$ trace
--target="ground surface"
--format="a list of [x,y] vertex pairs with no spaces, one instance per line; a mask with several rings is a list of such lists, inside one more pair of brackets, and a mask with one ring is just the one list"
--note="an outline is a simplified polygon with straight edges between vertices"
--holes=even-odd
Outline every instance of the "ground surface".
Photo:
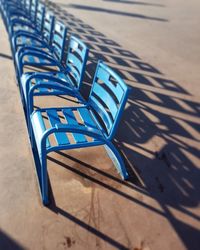
[[82,1],[54,0],[55,5],[47,4],[69,28],[69,32],[79,35],[90,47],[90,60],[87,66],[83,95],[87,94],[97,59],[103,59],[116,69],[129,85],[131,90],[127,106],[115,140],[116,144],[124,156],[126,163],[132,177],[130,182],[121,182],[119,177],[103,148],[73,151],[49,155],[48,167],[52,193],[51,198],[52,202],[50,208],[42,207],[34,168],[34,164],[18,90],[15,82],[15,75],[7,36],[1,20],[0,27],[0,77],[1,81],[0,90],[0,217],[0,249],[110,249],[152,250],[185,249],[196,250],[200,249],[200,137],[200,104],[199,75],[200,50],[199,1],[193,0],[188,2],[167,0],[137,1],[104,0]]

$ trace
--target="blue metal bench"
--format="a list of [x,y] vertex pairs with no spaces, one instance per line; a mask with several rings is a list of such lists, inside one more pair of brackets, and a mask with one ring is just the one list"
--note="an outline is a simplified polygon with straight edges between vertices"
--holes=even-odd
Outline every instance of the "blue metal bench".
[[28,18],[30,13],[29,13],[31,6],[31,2],[28,0],[10,1],[6,0],[1,0],[1,8],[2,14],[4,18],[4,22],[7,30],[8,32],[9,25],[11,20],[16,18],[27,19],[27,16]]
[[[37,166],[37,172],[42,199],[44,205],[48,205],[49,200],[47,174],[47,154],[53,151],[81,148],[104,145],[108,153],[120,174],[123,179],[128,179],[128,174],[123,161],[119,153],[112,143],[111,141],[114,135],[127,99],[128,93],[128,88],[121,78],[107,66],[103,63],[99,61],[94,77],[92,87],[88,101],[86,105],[77,107],[51,108],[35,110],[31,116],[33,149],[39,158],[39,169]],[[49,137],[53,135],[57,144],[52,143]],[[68,136],[70,132],[73,137],[72,141]],[[64,121],[59,119],[61,115],[64,119]],[[49,126],[45,125],[47,124],[44,120],[48,121]],[[92,139],[88,141],[88,135]],[[77,114],[79,118],[77,121]]]
[[[21,48],[24,47],[23,51],[29,50],[40,51],[45,51],[45,49],[51,48],[53,32],[54,24],[55,17],[54,17],[53,13],[52,13],[48,11],[46,12],[44,18],[42,18],[44,10],[41,4],[41,11],[38,11],[37,16],[38,14],[38,26],[40,25],[42,28],[42,32],[40,35],[31,32],[23,31],[16,32],[12,39],[12,45],[14,57],[14,59],[16,71],[18,73],[17,67],[16,64],[16,57],[18,57],[17,51]],[[40,8],[40,4],[38,4],[38,8]],[[19,83],[19,78],[17,75],[18,81]]]
[[[12,38],[12,45],[14,53],[16,53],[20,47],[22,47],[26,46],[26,50],[27,49],[29,48],[37,50],[37,48],[42,48],[51,47],[52,38],[53,34],[54,22],[55,18],[52,12],[48,11],[47,10],[43,18],[43,13],[44,9],[41,9],[41,11],[38,11],[36,21],[38,29],[38,31],[40,27],[41,31],[41,34],[34,33],[26,31],[19,31],[14,34]],[[38,4],[38,9],[42,8],[42,5]]]
[[16,53],[16,65],[18,73],[20,77],[23,73],[24,66],[49,67],[56,67],[62,70],[63,70],[62,60],[63,58],[64,51],[67,32],[67,29],[64,24],[59,21],[56,21],[55,24],[53,34],[52,42],[51,46],[47,47],[45,51],[43,49],[39,48],[40,49],[33,47],[26,46],[19,49]]
[[31,0],[26,0],[24,4],[24,10],[17,9],[13,8],[13,10],[9,10],[7,14],[7,20],[8,32],[11,39],[13,35],[13,34],[18,31],[21,30],[28,30],[33,32],[37,32],[36,25],[36,16],[37,10],[38,0],[34,0],[30,1]]
[[[14,62],[15,69],[16,67],[16,62],[15,55],[18,49],[19,48],[23,46],[24,47],[29,45],[30,46],[34,46],[35,48],[40,47],[45,47],[45,42],[43,39],[43,30],[45,15],[45,5],[40,3],[39,3],[35,6],[37,6],[35,15],[34,20],[35,18],[35,28],[33,29],[24,30],[18,29],[17,31],[13,32],[12,36],[10,40],[12,53]],[[17,79],[19,78],[17,74]],[[17,69],[16,72],[17,73],[18,73]]]
[[11,15],[11,12],[16,11],[18,11],[22,13],[22,15],[23,15],[25,11],[24,6],[24,1],[22,0],[17,1],[17,0],[10,1],[4,0],[0,0],[0,6],[1,14],[3,18],[4,24],[8,32],[8,22],[9,18],[8,15]]
[[28,125],[30,124],[29,119],[30,115],[33,111],[34,107],[34,96],[61,95],[67,95],[75,97],[79,102],[84,103],[84,100],[80,94],[79,90],[82,84],[83,77],[88,56],[88,49],[86,45],[79,39],[73,36],[71,36],[69,41],[67,54],[65,72],[53,72],[31,73],[26,73],[22,74],[20,81],[22,90],[21,94],[25,110],[27,115],[27,119]]

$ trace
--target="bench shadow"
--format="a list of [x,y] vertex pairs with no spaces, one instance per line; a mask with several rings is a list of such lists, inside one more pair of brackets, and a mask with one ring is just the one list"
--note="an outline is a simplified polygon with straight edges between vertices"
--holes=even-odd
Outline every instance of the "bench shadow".
[[8,249],[12,250],[10,249],[19,250],[24,250],[25,248],[18,243],[4,232],[1,229],[0,231],[0,245],[1,249],[5,249],[10,250]]
[[[192,210],[198,208],[200,201],[200,189],[199,182],[200,176],[199,163],[200,149],[199,151],[200,139],[200,122],[199,118],[200,112],[200,102],[179,84],[168,78],[158,69],[143,60],[136,54],[123,48],[118,44],[68,12],[56,4],[46,1],[48,6],[69,28],[69,33],[77,36],[85,42],[90,49],[89,61],[87,65],[87,69],[82,90],[83,96],[87,99],[91,84],[94,72],[98,59],[104,60],[109,65],[116,70],[129,86],[130,90],[129,99],[115,138],[114,143],[121,152],[132,177],[129,182],[122,182],[127,188],[134,189],[139,193],[151,197],[158,202],[162,208],[162,212],[142,201],[114,187],[107,182],[89,175],[85,172],[63,163],[54,158],[47,158],[50,160],[67,169],[75,174],[83,177],[111,192],[121,197],[148,209],[151,211],[160,215],[167,219],[187,249],[193,249],[198,250],[200,243],[200,230],[194,227],[188,220],[182,219],[186,217],[196,223],[200,221],[200,216]],[[99,175],[116,182],[120,181],[106,172],[95,168],[82,161],[77,162],[91,171],[96,171]],[[79,222],[65,211],[57,207],[54,200],[54,205],[49,206],[53,211],[62,213],[66,218],[70,219],[79,224]],[[106,240],[117,248],[118,243],[114,242],[110,238]],[[59,153],[67,158],[71,157],[71,160],[76,161],[78,160],[65,154]],[[182,217],[176,217],[173,211],[180,213]],[[106,235],[98,234],[98,237],[102,238]],[[86,226],[84,221],[82,227]]]
[[51,185],[49,185],[50,190],[49,191],[51,195],[51,203],[48,208],[55,213],[61,215],[79,226],[97,237],[103,240],[107,243],[113,247],[117,249],[127,250],[130,248],[128,248],[116,240],[110,237],[99,230],[80,219],[66,211],[56,205],[54,198],[53,200],[53,195],[51,187]]
[[73,4],[68,4],[70,5],[66,5],[66,7],[89,11],[100,12],[116,15],[125,16],[134,18],[143,19],[154,21],[167,22],[168,20],[163,18],[153,17],[140,14],[134,13],[125,12],[111,9],[105,8],[95,7],[83,5]]
[[162,7],[164,7],[164,5],[162,4],[151,3],[145,2],[135,1],[119,0],[103,0],[103,1],[116,3],[127,4],[139,5],[146,6]]
[[12,57],[8,55],[1,53],[0,52],[0,57],[7,59],[12,60]]

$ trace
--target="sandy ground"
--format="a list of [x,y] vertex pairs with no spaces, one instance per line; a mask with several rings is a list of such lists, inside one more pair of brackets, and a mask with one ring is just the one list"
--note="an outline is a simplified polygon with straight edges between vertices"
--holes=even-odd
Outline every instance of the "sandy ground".
[[[162,250],[183,249],[200,250],[200,188],[199,184],[200,174],[200,106],[199,73],[200,49],[199,2],[195,0],[188,2],[165,0],[144,1],[118,0],[72,0],[54,0],[54,5],[46,3],[69,28],[69,32],[81,37],[90,48],[89,60],[82,93],[87,98],[97,59],[103,59],[120,74],[130,87],[129,99],[115,139],[115,143],[123,156],[131,176],[130,182],[122,182],[109,159],[102,148],[82,150],[50,154],[48,161],[48,166],[51,189],[51,207],[42,207],[34,167],[34,163],[18,89],[15,83],[15,74],[7,35],[1,20],[0,27],[0,76],[1,80],[0,93],[0,221],[0,249],[105,249]],[[52,102],[41,100],[40,106]]]

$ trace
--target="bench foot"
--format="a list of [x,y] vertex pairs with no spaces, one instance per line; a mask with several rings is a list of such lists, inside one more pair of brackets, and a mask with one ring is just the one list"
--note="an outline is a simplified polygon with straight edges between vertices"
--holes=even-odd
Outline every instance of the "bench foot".
[[129,175],[127,171],[123,160],[120,154],[115,147],[111,142],[109,142],[104,146],[107,152],[113,163],[117,169],[119,173],[123,180],[124,180],[128,179]]

